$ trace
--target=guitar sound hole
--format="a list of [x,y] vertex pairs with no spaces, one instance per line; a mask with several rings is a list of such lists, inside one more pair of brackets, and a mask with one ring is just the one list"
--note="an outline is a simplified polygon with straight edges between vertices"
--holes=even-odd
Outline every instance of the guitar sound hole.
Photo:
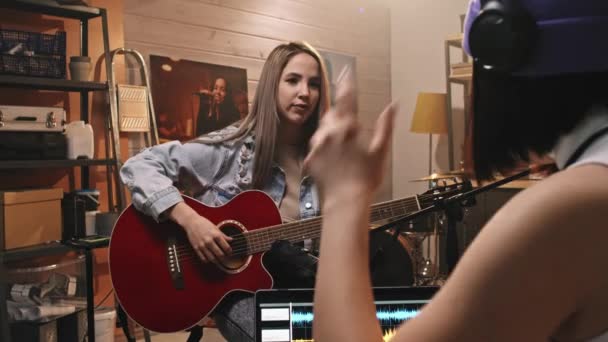
[[250,259],[247,252],[248,248],[247,243],[242,234],[243,230],[235,223],[227,222],[219,227],[224,234],[233,238],[232,242],[230,242],[232,249],[232,255],[226,257],[219,261],[219,265],[227,271],[237,272],[242,268],[247,265]]

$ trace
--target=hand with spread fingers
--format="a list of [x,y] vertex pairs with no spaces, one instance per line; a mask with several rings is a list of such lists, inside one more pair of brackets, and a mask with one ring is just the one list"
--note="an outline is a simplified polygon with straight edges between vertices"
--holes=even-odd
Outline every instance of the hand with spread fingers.
[[[380,186],[391,139],[396,108],[394,104],[389,105],[378,118],[370,142],[366,141],[357,113],[355,89],[351,75],[347,74],[343,81],[338,84],[336,106],[326,112],[311,140],[309,153],[305,161],[305,166],[318,186],[324,212],[319,267],[315,290],[315,319],[313,323],[314,339],[328,341],[352,341],[355,335],[362,340],[370,340],[363,336],[381,336],[370,291],[362,289],[371,287],[368,252],[369,246],[369,211],[374,191]],[[344,300],[355,309],[346,314],[342,312]],[[345,330],[335,329],[336,326],[350,326]],[[363,322],[353,328],[349,322]]]
[[324,194],[347,192],[351,194],[365,194],[371,196],[381,183],[387,155],[391,141],[396,105],[392,104],[386,107],[382,114],[378,118],[371,142],[366,141],[361,125],[357,117],[357,107],[356,90],[350,73],[339,83],[337,91],[336,105],[324,114],[318,129],[311,139],[310,144],[310,151],[303,165],[313,177],[320,190],[322,199],[328,199]]

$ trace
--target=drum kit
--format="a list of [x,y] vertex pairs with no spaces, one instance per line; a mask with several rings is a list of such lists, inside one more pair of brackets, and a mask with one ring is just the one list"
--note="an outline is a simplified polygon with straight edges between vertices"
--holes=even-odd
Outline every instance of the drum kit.
[[475,196],[520,178],[527,176],[531,173],[540,171],[549,172],[555,165],[536,165],[524,169],[488,184],[473,186],[469,180],[469,174],[461,170],[436,173],[420,178],[411,180],[411,182],[428,182],[429,190],[423,194],[415,197],[423,202],[431,200],[426,206],[422,206],[418,203],[420,210],[407,213],[403,216],[390,218],[389,222],[371,228],[386,233],[390,233],[394,238],[390,240],[397,243],[397,249],[407,253],[401,253],[402,258],[392,257],[393,267],[398,267],[397,271],[407,272],[411,273],[409,286],[441,286],[456,265],[461,254],[459,243],[459,235],[467,242],[467,225],[465,221],[459,228],[458,224],[467,216],[468,208],[475,205]]
[[[411,257],[414,271],[414,286],[442,285],[447,277],[441,270],[444,263],[445,253],[442,246],[446,232],[445,221],[445,215],[441,212],[435,212],[422,219],[417,229],[402,229],[399,234],[401,242],[408,245],[407,249]],[[431,189],[440,186],[445,186],[456,183],[468,179],[468,175],[462,170],[454,170],[440,173],[435,173],[416,179],[411,180],[410,182],[428,182]]]

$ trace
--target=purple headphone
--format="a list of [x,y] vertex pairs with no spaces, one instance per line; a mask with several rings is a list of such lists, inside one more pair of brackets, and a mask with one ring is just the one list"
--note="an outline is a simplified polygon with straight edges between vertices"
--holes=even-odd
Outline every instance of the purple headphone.
[[540,76],[573,73],[608,71],[608,0],[471,0],[466,18],[463,46],[466,52],[485,67],[501,70],[515,75],[528,76]]

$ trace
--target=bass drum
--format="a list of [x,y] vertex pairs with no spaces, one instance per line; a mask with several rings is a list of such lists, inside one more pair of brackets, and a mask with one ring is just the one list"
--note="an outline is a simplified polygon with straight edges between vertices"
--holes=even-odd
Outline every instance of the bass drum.
[[402,286],[413,286],[415,273],[414,264],[412,260],[412,247],[409,241],[404,237],[400,235],[395,239],[391,231],[376,231],[370,233],[370,268],[372,283],[373,287]]

